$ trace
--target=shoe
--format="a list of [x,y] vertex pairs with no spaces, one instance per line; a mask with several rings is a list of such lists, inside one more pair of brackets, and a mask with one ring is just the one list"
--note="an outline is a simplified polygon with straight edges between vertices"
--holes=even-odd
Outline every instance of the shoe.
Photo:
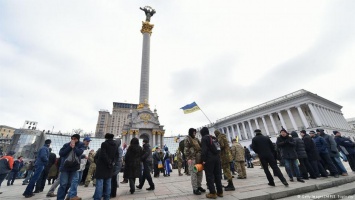
[[297,181],[300,182],[304,183],[305,181],[301,178],[297,178]]
[[290,178],[289,181],[294,182],[294,179],[292,178]]
[[333,176],[336,178],[339,178],[339,175],[337,174]]
[[23,194],[24,197],[26,198],[30,198],[36,195],[32,194],[34,193],[26,195]]
[[136,185],[137,190],[138,189],[142,189],[143,188],[138,185]]
[[313,176],[309,177],[309,178],[313,179],[317,179],[317,177]]
[[201,192],[197,189],[198,190],[193,190],[193,194],[197,195],[201,195]]
[[217,193],[218,198],[219,197],[223,197],[223,192],[221,193]]
[[198,190],[203,193],[207,191],[201,187],[198,187]]
[[40,193],[40,191],[39,190],[36,190],[32,193]]
[[132,194],[136,191],[135,190],[130,189],[130,193]]
[[183,174],[179,174],[179,176],[183,176]]
[[289,185],[286,180],[281,182],[287,187],[288,185],[289,187]]
[[128,180],[125,181],[124,179],[123,181],[119,183],[123,184],[128,183]]
[[48,185],[51,185],[51,183],[48,183]]
[[151,190],[155,190],[155,187],[148,187],[150,188],[146,188],[146,190],[150,191]]
[[229,179],[228,184],[225,188],[225,191],[235,191],[235,188],[231,179],[230,181]]
[[342,176],[348,176],[348,173],[342,173]]
[[237,179],[245,179],[243,177],[239,177],[238,175]]
[[275,186],[275,183],[268,183],[269,186]]
[[215,193],[208,193],[207,195],[206,193],[206,198],[212,199],[216,199],[217,198],[217,194]]
[[73,197],[68,200],[82,200],[82,198],[77,196]]
[[28,183],[22,183],[22,185],[28,185]]
[[49,193],[45,196],[50,197],[56,197],[57,195],[53,193]]

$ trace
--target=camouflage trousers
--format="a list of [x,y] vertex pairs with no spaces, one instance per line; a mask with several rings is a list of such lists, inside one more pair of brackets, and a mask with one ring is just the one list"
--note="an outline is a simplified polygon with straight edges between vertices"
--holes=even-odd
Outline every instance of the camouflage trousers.
[[246,178],[247,174],[246,176],[245,161],[236,161],[235,164],[236,169],[239,177],[244,178]]
[[180,161],[178,161],[178,170],[179,176],[181,174],[182,162]]
[[232,180],[232,177],[230,169],[230,163],[226,162],[222,162],[222,167],[224,175],[225,176],[227,177],[227,180]]
[[194,172],[193,169],[195,165],[195,160],[192,160],[191,164],[188,165],[189,172],[191,175],[191,185],[192,183],[193,190],[197,190],[198,187],[201,187],[201,184],[203,176],[203,170],[199,172]]
[[93,175],[96,169],[96,165],[95,163],[91,163],[89,168],[87,176],[85,181],[85,185],[89,185],[92,179],[94,185],[95,183],[96,185],[96,180],[97,179],[93,178]]

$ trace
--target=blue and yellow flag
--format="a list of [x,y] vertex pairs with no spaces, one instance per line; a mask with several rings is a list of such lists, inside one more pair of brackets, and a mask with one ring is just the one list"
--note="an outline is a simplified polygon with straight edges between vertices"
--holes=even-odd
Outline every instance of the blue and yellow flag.
[[198,110],[200,110],[200,109],[196,103],[194,101],[193,103],[186,105],[185,106],[180,108],[181,109],[184,111],[184,114],[188,114],[194,112]]

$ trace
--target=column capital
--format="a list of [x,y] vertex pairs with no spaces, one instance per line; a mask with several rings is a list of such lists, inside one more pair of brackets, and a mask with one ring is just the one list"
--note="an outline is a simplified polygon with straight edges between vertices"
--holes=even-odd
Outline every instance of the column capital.
[[150,22],[144,21],[146,22],[142,22],[142,26],[141,33],[145,34],[143,33],[149,33],[150,35],[152,34],[152,30],[154,26],[155,25],[148,23]]

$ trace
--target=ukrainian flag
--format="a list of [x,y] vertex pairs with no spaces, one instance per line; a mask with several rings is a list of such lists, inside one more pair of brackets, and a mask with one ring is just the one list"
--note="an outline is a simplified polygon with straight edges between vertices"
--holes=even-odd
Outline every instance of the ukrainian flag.
[[181,109],[184,111],[184,114],[187,114],[200,110],[200,109],[196,103],[194,101],[193,103],[186,105],[185,106],[180,108]]

